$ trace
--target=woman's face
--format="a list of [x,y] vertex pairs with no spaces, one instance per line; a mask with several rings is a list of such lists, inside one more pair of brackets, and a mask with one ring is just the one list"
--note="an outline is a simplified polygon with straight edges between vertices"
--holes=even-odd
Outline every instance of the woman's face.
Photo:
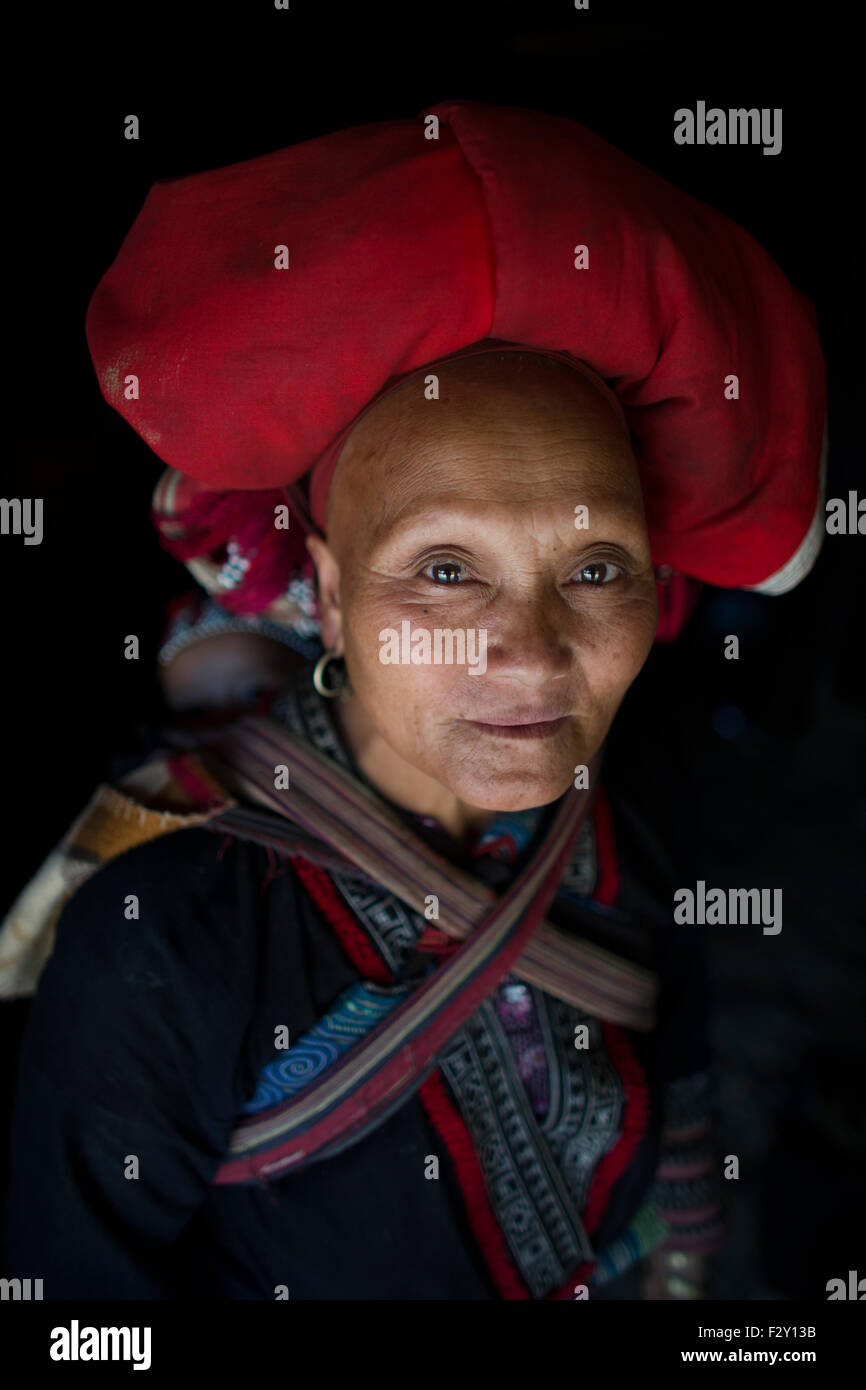
[[366,719],[394,753],[471,806],[509,811],[544,805],[561,796],[601,745],[623,696],[650,652],[657,621],[657,600],[637,469],[627,435],[610,405],[584,377],[549,358],[492,353],[439,366],[439,399],[425,399],[425,375],[415,376],[368,411],[347,439],[329,493],[326,543],[311,544],[319,575],[324,645],[344,654],[352,689]]

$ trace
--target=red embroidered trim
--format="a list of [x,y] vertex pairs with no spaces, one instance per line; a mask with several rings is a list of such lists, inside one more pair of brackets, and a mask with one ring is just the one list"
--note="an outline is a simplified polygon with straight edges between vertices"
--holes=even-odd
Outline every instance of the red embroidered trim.
[[475,1239],[493,1280],[504,1300],[527,1300],[531,1297],[519,1277],[510,1259],[505,1240],[488,1199],[483,1173],[469,1132],[457,1107],[451,1098],[440,1073],[436,1070],[420,1089],[419,1094],[431,1123],[445,1144],[453,1163]]
[[591,1237],[598,1227],[609,1200],[612,1187],[628,1166],[647,1129],[649,1114],[649,1089],[643,1071],[623,1030],[606,1022],[601,1022],[604,1044],[613,1064],[621,1079],[625,1096],[625,1108],[622,1131],[616,1142],[597,1164],[590,1186],[583,1218],[587,1232]]
[[299,878],[311,897],[325,915],[347,955],[362,977],[381,985],[393,984],[393,975],[370,942],[364,931],[338,893],[326,871],[301,857],[294,857],[292,862]]
[[592,896],[594,900],[603,905],[612,906],[619,892],[620,878],[616,854],[612,815],[609,803],[602,787],[597,787],[594,801],[594,823],[597,853],[598,870],[596,887]]

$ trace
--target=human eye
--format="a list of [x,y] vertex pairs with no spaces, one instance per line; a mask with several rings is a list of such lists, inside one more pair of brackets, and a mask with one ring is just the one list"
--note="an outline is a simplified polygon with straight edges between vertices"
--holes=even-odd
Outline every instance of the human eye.
[[464,582],[467,574],[466,567],[457,561],[449,560],[437,560],[427,564],[422,573],[434,583],[440,586],[452,585]]
[[581,567],[574,575],[573,582],[587,584],[597,588],[615,581],[626,574],[624,567],[609,561],[593,561]]

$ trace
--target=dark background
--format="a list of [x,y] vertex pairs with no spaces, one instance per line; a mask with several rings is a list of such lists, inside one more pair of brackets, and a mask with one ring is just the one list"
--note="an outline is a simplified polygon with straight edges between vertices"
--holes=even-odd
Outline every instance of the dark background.
[[[246,0],[235,5],[89,6],[86,13],[37,11],[10,38],[7,71],[21,81],[17,109],[3,131],[12,253],[3,290],[8,350],[3,496],[44,497],[44,543],[0,538],[3,604],[6,812],[0,905],[4,911],[81,808],[113,755],[135,745],[138,725],[158,711],[154,664],[167,599],[188,586],[186,572],[158,549],[146,516],[161,463],[101,398],[83,337],[85,306],[155,181],[233,162],[347,126],[415,114],[452,96],[537,108],[579,119],[625,152],[742,224],[765,245],[817,309],[830,380],[830,498],[866,490],[862,469],[862,229],[858,220],[863,141],[849,12],[844,6],[627,4],[596,0],[582,13],[572,3],[376,5],[292,1],[288,13]],[[717,1298],[825,1298],[826,1280],[866,1266],[861,1188],[866,1167],[864,976],[863,620],[864,538],[829,536],[811,577],[782,599],[707,590],[691,626],[673,648],[656,649],[621,713],[623,730],[652,750],[660,816],[676,839],[685,819],[697,838],[696,875],[714,886],[768,884],[783,888],[784,928],[776,938],[747,927],[706,928],[716,1003],[713,1030],[721,1152],[740,1155],[741,1178],[727,1186],[733,1234],[715,1274]],[[673,141],[673,111],[703,99],[708,105],[783,108],[783,152],[765,157],[759,147],[679,147]],[[4,1111],[26,1002],[1,1005]],[[692,806],[673,799],[673,767],[690,778]],[[142,661],[123,660],[125,634],[140,634]],[[740,661],[722,659],[723,635],[740,634]],[[142,121],[139,142],[123,139],[123,119],[132,112]]]

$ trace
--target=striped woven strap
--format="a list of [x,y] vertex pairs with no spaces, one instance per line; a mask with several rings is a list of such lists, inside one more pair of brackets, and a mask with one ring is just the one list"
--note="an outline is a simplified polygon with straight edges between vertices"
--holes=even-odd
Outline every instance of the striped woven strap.
[[[489,910],[459,950],[401,1005],[304,1091],[259,1115],[243,1120],[230,1137],[229,1156],[212,1179],[217,1184],[249,1182],[284,1173],[341,1148],[382,1121],[420,1084],[436,1065],[437,1054],[519,959],[552,900],[590,806],[590,792],[580,792],[563,800],[543,846],[501,899]],[[273,766],[270,762],[270,782],[273,786]]]
[[[464,940],[498,899],[486,885],[439,857],[369,789],[310,744],[264,715],[247,715],[213,737],[201,753],[218,764],[220,778],[233,791],[281,813],[339,853],[345,860],[423,916],[427,897],[434,894],[439,900],[439,927],[453,938]],[[658,980],[654,972],[543,921],[514,966],[516,976],[592,1015],[640,1032],[653,1030]],[[283,764],[289,771],[289,788],[275,788],[275,769]],[[594,783],[597,763],[590,766],[590,785]]]

